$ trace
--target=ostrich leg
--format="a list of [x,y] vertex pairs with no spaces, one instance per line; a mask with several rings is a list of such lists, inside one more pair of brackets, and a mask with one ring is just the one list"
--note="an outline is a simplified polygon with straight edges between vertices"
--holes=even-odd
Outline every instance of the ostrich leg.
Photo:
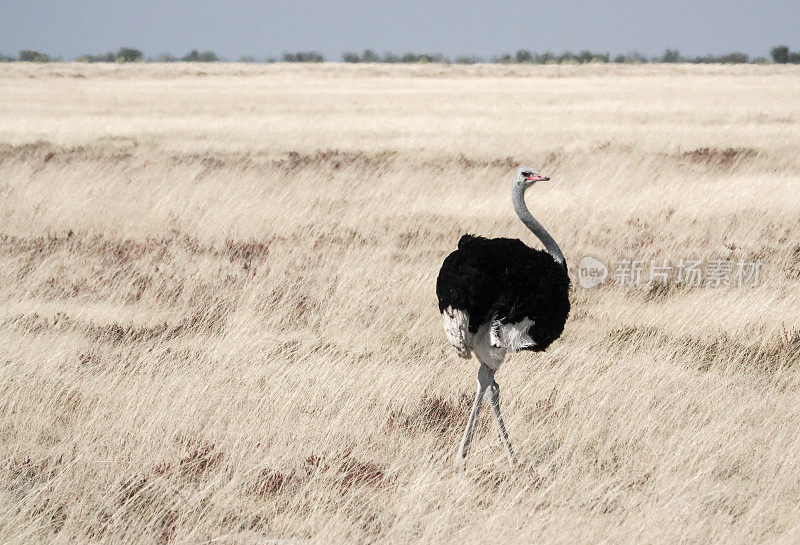
[[495,371],[490,369],[485,363],[481,363],[478,373],[478,384],[475,399],[473,405],[464,433],[463,437],[456,454],[455,465],[457,469],[464,469],[466,460],[471,442],[473,438],[475,425],[485,392],[494,380]]
[[490,387],[490,395],[489,399],[493,412],[495,421],[497,425],[502,442],[506,450],[506,452],[509,462],[512,466],[515,465],[515,459],[514,452],[509,439],[501,413],[500,406],[500,389],[497,382],[493,381]]

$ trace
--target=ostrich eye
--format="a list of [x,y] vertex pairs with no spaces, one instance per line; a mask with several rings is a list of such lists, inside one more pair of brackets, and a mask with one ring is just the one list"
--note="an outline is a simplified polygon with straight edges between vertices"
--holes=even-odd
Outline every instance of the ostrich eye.
[[522,172],[522,175],[526,177],[527,177],[531,176],[531,172],[529,172],[525,171],[527,172]]

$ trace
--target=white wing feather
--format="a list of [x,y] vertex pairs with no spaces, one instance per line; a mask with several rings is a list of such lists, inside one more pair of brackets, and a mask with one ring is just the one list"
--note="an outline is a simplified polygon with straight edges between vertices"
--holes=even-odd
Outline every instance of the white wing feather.
[[448,340],[461,358],[470,359],[471,355],[471,351],[472,335],[469,331],[469,316],[465,311],[454,309],[448,306],[442,313],[443,321],[443,327]]
[[503,347],[508,351],[513,353],[536,344],[529,335],[529,329],[535,323],[527,317],[518,323],[497,324],[497,337],[499,337],[499,345]]

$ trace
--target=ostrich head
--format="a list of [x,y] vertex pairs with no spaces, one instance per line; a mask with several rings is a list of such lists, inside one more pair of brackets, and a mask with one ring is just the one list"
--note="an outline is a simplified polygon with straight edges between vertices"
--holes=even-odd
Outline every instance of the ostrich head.
[[543,176],[530,167],[523,166],[517,169],[514,181],[514,184],[524,189],[528,188],[538,181],[545,181],[549,180],[549,177]]

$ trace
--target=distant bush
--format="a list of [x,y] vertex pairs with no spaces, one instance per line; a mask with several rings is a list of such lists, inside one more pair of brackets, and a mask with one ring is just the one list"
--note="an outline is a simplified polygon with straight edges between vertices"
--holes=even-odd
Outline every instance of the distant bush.
[[534,57],[536,62],[542,64],[551,64],[557,62],[554,53],[550,52],[551,51],[547,51],[541,54],[535,54]]
[[534,58],[533,54],[529,51],[524,49],[521,49],[517,51],[515,58],[515,63],[534,63]]
[[212,51],[206,51],[200,52],[197,50],[192,50],[180,59],[184,62],[219,62],[219,57]]
[[325,60],[323,55],[317,51],[300,51],[295,53],[284,53],[282,56],[282,62],[297,63],[321,63]]
[[97,63],[98,62],[116,62],[117,57],[112,51],[107,53],[98,55],[84,55],[76,59],[77,62]]
[[800,64],[800,52],[796,51],[790,51],[788,47],[784,45],[780,45],[772,48],[770,53],[774,63],[779,64],[785,64],[789,63],[794,64]]
[[718,56],[710,54],[691,58],[682,56],[678,49],[668,49],[659,57],[653,58],[651,62],[668,63],[682,63],[705,64],[740,64],[749,63],[750,59],[747,54],[739,52],[734,52],[728,53]]
[[779,45],[781,46],[776,46],[771,49],[770,53],[774,63],[781,64],[786,64],[788,61],[790,52],[788,47],[784,45]]
[[715,64],[722,63],[726,64],[739,63],[749,63],[749,56],[743,53],[733,52],[735,53],[730,53],[719,56],[710,55],[700,56],[689,59],[685,59],[681,62],[685,62],[697,64]]
[[[605,52],[595,52],[588,50],[582,50],[576,54],[568,50],[558,55],[551,52],[537,53],[522,49],[517,51],[515,55],[507,54],[493,57],[490,62],[503,64],[512,63],[551,64],[577,64],[600,63],[646,63],[650,62],[661,63],[746,63],[751,62],[748,55],[738,52],[729,53],[719,56],[709,55],[692,58],[683,57],[677,49],[666,49],[662,55],[649,59],[644,55],[635,51],[624,54],[618,54],[612,58],[610,54]],[[755,62],[763,62],[763,58],[758,58]]]
[[412,53],[407,53],[402,57],[402,62],[409,63],[436,63],[449,64],[450,60],[440,53],[431,54],[425,53],[417,55]]
[[75,59],[78,62],[95,63],[104,62],[108,63],[113,62],[119,62],[123,63],[132,62],[141,62],[143,59],[143,52],[137,49],[122,47],[117,53],[109,52],[97,55],[83,55]]
[[720,56],[718,59],[719,62],[724,64],[747,63],[749,62],[749,55],[739,52],[733,52]]
[[381,61],[380,57],[371,49],[366,49],[363,54],[360,62],[369,63],[376,63]]
[[342,55],[343,62],[348,63],[357,63],[361,62],[359,54],[354,52],[344,52]]
[[[449,59],[440,53],[431,54],[427,53],[419,54],[408,52],[401,56],[391,52],[384,53],[382,56],[370,49],[366,49],[361,54],[354,52],[347,52],[343,53],[342,58],[343,62],[350,63],[387,63],[391,64],[400,63],[450,63]],[[464,60],[468,57],[462,57]]]
[[611,56],[607,53],[598,53],[583,49],[580,53],[576,54],[571,51],[565,51],[561,55],[557,55],[549,51],[542,53],[531,52],[527,50],[523,49],[517,51],[515,55],[507,54],[493,57],[490,62],[504,64],[576,64],[599,63],[608,63]]
[[18,60],[21,62],[51,62],[52,60],[48,55],[37,51],[29,50],[20,50],[19,53]]
[[594,62],[607,63],[609,55],[606,53],[594,53],[588,50],[583,50],[577,55],[577,59],[580,64],[586,64]]
[[607,53],[597,53],[599,54],[595,54],[590,62],[597,63],[606,63],[610,62],[610,55]]
[[473,55],[471,56],[457,56],[454,62],[457,64],[475,64],[484,62],[483,58]]
[[677,63],[682,61],[682,59],[679,50],[675,49],[666,49],[662,56],[658,59],[658,62],[667,63]]
[[[491,57],[488,62],[503,64],[580,64],[613,62],[619,64],[657,63],[732,64],[764,64],[769,61],[761,56],[751,59],[747,54],[740,52],[731,52],[720,55],[710,54],[692,57],[683,57],[678,49],[666,49],[663,54],[649,58],[636,51],[616,55],[612,58],[609,53],[583,50],[577,53],[567,50],[560,54],[547,51],[540,53],[526,49],[519,49],[514,54],[506,53]],[[442,63],[473,64],[486,62],[484,58],[476,55],[455,57],[454,62],[441,53],[418,53],[408,52],[401,55],[393,52],[378,53],[370,48],[362,52],[346,51],[341,55],[344,63]],[[140,62],[144,60],[143,51],[123,46],[116,53],[110,52],[94,55],[81,55],[75,61],[92,63],[101,62]],[[240,56],[237,62],[258,62],[321,63],[326,61],[324,55],[317,51],[284,52],[280,58],[269,57],[261,61],[252,56]],[[200,51],[195,49],[180,58],[167,53],[157,56],[155,62],[219,62],[220,58],[212,50]],[[20,50],[17,58],[0,54],[0,62],[50,62],[62,60],[34,50]],[[800,51],[791,51],[787,45],[779,45],[771,48],[770,54],[773,64],[800,64]]]
[[625,54],[621,54],[615,57],[614,62],[621,63],[636,64],[640,64],[649,62],[646,56],[642,54],[637,51],[632,51]]
[[141,50],[125,47],[120,48],[116,55],[116,61],[125,63],[141,61],[143,58],[143,54]]

